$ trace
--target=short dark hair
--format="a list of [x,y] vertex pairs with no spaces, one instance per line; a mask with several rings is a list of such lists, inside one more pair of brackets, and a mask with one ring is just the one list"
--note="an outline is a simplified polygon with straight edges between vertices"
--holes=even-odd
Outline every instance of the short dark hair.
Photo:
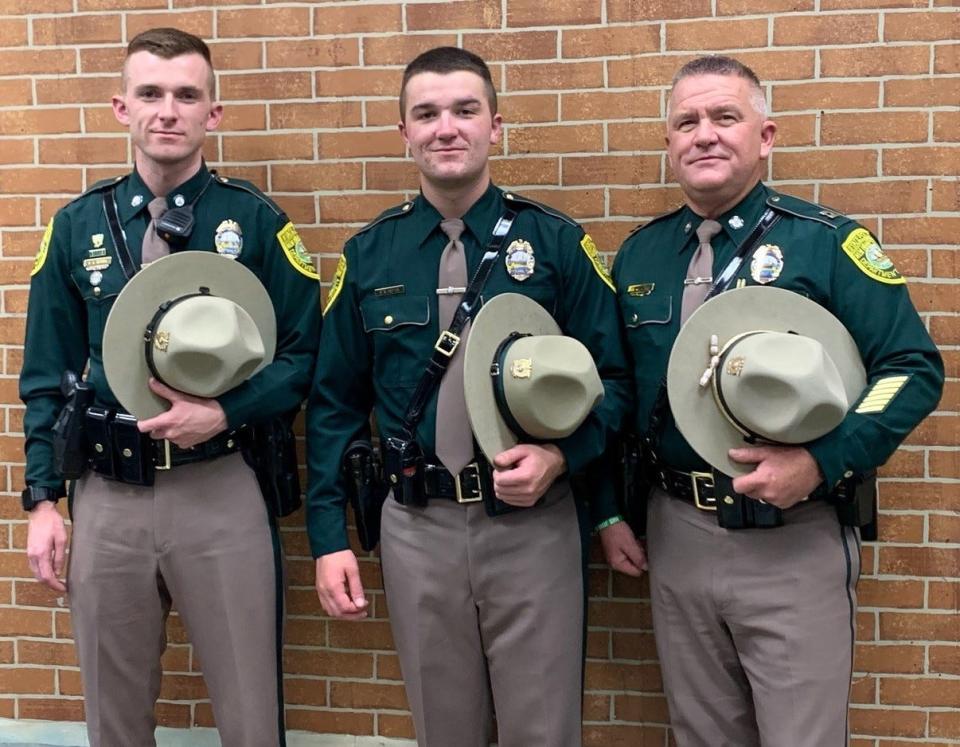
[[440,74],[447,74],[460,71],[472,72],[480,77],[484,82],[488,101],[492,114],[497,114],[497,96],[489,68],[483,59],[470,51],[456,47],[447,46],[434,48],[420,54],[405,67],[402,80],[399,101],[401,120],[405,118],[406,88],[409,80],[417,74],[430,72]]
[[124,66],[124,89],[126,85],[126,59],[138,52],[145,51],[164,59],[172,59],[183,55],[198,54],[205,60],[210,69],[209,80],[209,90],[212,98],[215,88],[215,81],[211,53],[208,46],[201,38],[179,29],[168,27],[161,27],[146,30],[136,35],[128,44]]
[[762,85],[756,73],[749,67],[735,58],[723,55],[708,55],[693,59],[682,66],[674,76],[671,84],[670,97],[672,98],[673,92],[678,83],[685,78],[694,76],[707,75],[716,75],[737,76],[747,80],[756,93],[754,102],[760,112],[764,114],[766,108]]

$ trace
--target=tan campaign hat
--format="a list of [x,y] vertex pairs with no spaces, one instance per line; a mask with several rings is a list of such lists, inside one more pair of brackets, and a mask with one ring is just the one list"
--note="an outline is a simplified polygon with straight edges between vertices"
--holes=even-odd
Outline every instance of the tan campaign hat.
[[118,296],[109,315],[103,335],[103,363],[108,384],[122,406],[138,419],[147,419],[168,410],[170,402],[152,393],[147,384],[151,375],[176,390],[200,397],[215,397],[237,386],[273,360],[276,344],[276,321],[274,309],[266,289],[252,272],[237,261],[212,252],[186,251],[174,253],[150,263],[129,281]]
[[836,428],[865,388],[866,374],[857,346],[843,324],[822,306],[797,293],[778,288],[753,286],[723,292],[697,309],[680,330],[672,350],[666,374],[670,406],[679,430],[701,457],[724,474],[734,476],[750,472],[753,466],[734,462],[728,457],[728,449],[754,444],[803,444],[814,440]]
[[470,423],[476,440],[488,460],[520,442],[552,441],[572,434],[604,396],[603,386],[590,352],[578,340],[563,335],[557,323],[541,305],[524,295],[509,293],[496,296],[485,303],[474,320],[465,348],[464,369],[465,398]]

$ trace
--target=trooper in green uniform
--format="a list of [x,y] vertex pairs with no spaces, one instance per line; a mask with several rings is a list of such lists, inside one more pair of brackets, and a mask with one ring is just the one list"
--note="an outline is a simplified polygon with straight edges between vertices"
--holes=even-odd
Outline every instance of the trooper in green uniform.
[[[641,227],[629,236],[616,258],[613,272],[636,380],[636,433],[648,437],[651,481],[647,530],[654,628],[673,728],[679,747],[775,745],[814,747],[846,744],[848,696],[852,666],[860,536],[854,528],[840,525],[829,495],[836,487],[882,466],[915,425],[937,405],[943,380],[942,361],[909,298],[905,282],[868,230],[834,211],[776,191],[761,183],[777,126],[766,117],[764,96],[755,73],[729,57],[705,57],[686,64],[675,76],[667,110],[666,137],[669,163],[684,193],[684,206]],[[814,441],[795,446],[754,445],[729,450],[730,458],[748,469],[731,484],[742,500],[782,509],[781,527],[720,529],[715,506],[704,500],[713,488],[707,465],[683,438],[662,398],[671,346],[680,329],[685,287],[725,282],[724,272],[740,245],[749,250],[728,286],[765,285],[800,293],[828,309],[851,332],[867,372],[867,386],[837,428]],[[713,248],[713,260],[704,271],[693,271],[693,255],[704,242]],[[627,525],[620,523],[609,543],[613,549],[637,544]],[[761,222],[777,220],[759,240],[750,236]],[[711,220],[718,224],[711,239],[700,228]]]
[[[318,277],[292,225],[282,211],[250,183],[215,175],[203,162],[201,149],[207,132],[218,127],[223,109],[214,99],[215,80],[208,47],[202,40],[175,29],[152,29],[131,40],[124,65],[121,92],[112,99],[116,118],[130,130],[135,156],[133,173],[97,185],[59,211],[49,223],[33,268],[20,392],[26,407],[26,483],[24,507],[29,513],[28,559],[36,579],[58,592],[68,592],[86,702],[85,710],[91,744],[107,747],[154,744],[154,704],[159,693],[166,618],[173,598],[199,654],[224,745],[284,745],[281,658],[283,593],[278,532],[253,474],[237,451],[242,430],[298,408],[309,387],[320,328]],[[96,406],[113,414],[121,409],[104,376],[102,334],[113,301],[141,265],[141,247],[163,235],[155,226],[178,207],[176,224],[166,233],[167,249],[217,252],[249,267],[266,287],[277,317],[277,350],[272,364],[215,400],[192,397],[151,380],[151,389],[171,403],[168,411],[135,426],[150,437],[138,442],[144,458],[157,465],[153,485],[130,484],[89,471],[77,481],[71,506],[73,523],[68,581],[63,583],[66,532],[56,501],[65,495],[64,480],[54,467],[53,424],[66,401],[59,385],[64,371],[84,372]]]
[[[491,184],[487,152],[500,138],[502,124],[488,67],[476,54],[450,47],[425,52],[406,67],[400,98],[400,131],[420,172],[421,193],[413,200],[386,211],[347,242],[328,299],[315,381],[308,405],[308,528],[319,597],[327,614],[348,620],[366,617],[368,608],[355,557],[348,544],[341,460],[348,446],[365,428],[373,408],[381,439],[399,436],[404,415],[441,333],[438,298],[463,295],[466,283],[449,284],[441,279],[441,255],[465,246],[467,278],[473,277],[500,218],[510,211],[517,213],[482,293],[485,299],[508,292],[530,296],[553,315],[563,332],[582,341],[594,356],[606,397],[575,432],[554,444],[522,443],[494,457],[491,494],[475,476],[486,467],[474,446],[465,464],[448,469],[439,453],[447,438],[436,434],[459,424],[438,416],[438,395],[430,397],[414,436],[424,461],[410,469],[424,471],[422,505],[401,505],[395,493],[383,506],[381,548],[384,582],[394,635],[419,745],[487,747],[490,723],[488,686],[492,688],[501,746],[556,747],[580,745],[580,726],[584,595],[580,530],[568,478],[601,454],[610,435],[618,429],[630,397],[612,283],[590,237],[569,217]],[[452,222],[462,228],[459,241],[445,233]],[[595,507],[595,518],[616,507]],[[461,342],[446,377],[465,347]]]

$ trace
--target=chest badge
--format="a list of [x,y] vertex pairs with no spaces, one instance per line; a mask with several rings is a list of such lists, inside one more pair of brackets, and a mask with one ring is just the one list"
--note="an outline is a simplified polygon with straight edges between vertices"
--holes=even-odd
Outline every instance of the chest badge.
[[761,284],[768,284],[776,280],[782,272],[784,263],[782,252],[778,246],[770,244],[764,244],[757,248],[753,254],[750,266],[750,274],[754,281]]
[[99,271],[92,271],[89,277],[89,281],[91,286],[96,288],[102,281],[102,273]]
[[526,280],[534,273],[535,265],[535,256],[533,247],[528,241],[518,239],[513,241],[507,248],[505,262],[507,272],[513,279],[521,282]]
[[84,259],[82,262],[84,269],[89,272],[101,272],[109,267],[112,263],[112,256],[106,255],[100,255],[98,256],[90,256]]
[[221,221],[216,230],[214,242],[216,251],[223,256],[235,259],[239,256],[242,250],[243,239],[240,225],[232,219]]
[[648,283],[641,283],[628,285],[627,290],[627,295],[634,297],[643,297],[651,294],[655,287],[655,283],[650,282]]

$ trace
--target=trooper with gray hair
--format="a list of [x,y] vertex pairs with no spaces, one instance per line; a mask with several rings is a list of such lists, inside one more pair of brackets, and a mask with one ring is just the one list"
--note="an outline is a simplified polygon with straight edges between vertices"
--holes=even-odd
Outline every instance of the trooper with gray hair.
[[[767,116],[762,87],[753,71],[732,57],[699,57],[679,70],[670,93],[666,126],[667,159],[683,193],[684,205],[634,230],[620,249],[613,272],[635,377],[637,408],[633,425],[641,458],[628,494],[628,515],[646,513],[653,624],[673,730],[679,747],[823,746],[847,744],[847,706],[852,668],[860,539],[875,531],[874,473],[939,400],[944,364],[908,296],[904,279],[867,229],[835,211],[774,190],[763,183],[777,127]],[[641,549],[627,521],[610,525],[601,536],[608,560],[617,570],[636,575],[638,570],[623,560]]]

